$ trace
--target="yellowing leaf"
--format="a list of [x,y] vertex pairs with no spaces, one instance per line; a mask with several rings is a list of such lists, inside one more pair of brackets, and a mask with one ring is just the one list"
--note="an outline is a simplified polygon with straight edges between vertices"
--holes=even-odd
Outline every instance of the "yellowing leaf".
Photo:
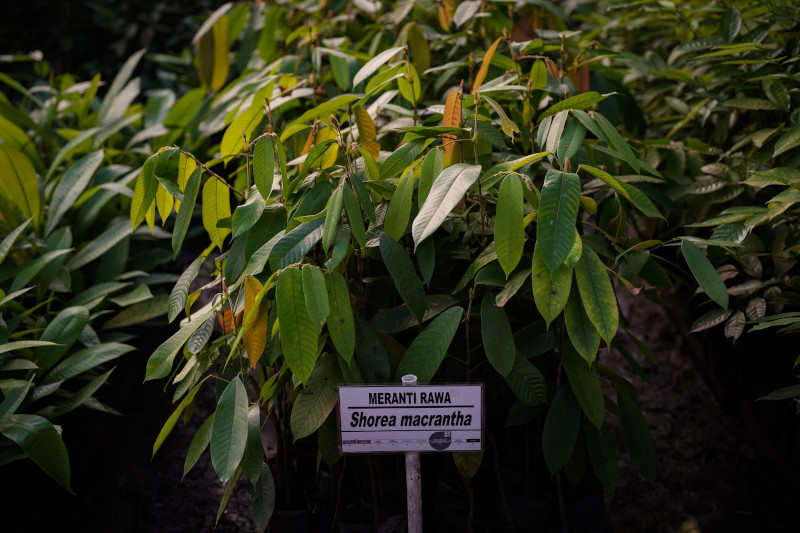
[[221,249],[225,238],[231,231],[231,228],[224,228],[216,227],[219,221],[231,216],[228,188],[215,177],[211,177],[206,182],[203,188],[202,197],[202,215],[203,225],[208,233],[212,243]]
[[255,130],[263,116],[262,107],[260,104],[255,104],[237,116],[226,130],[220,145],[220,152],[222,157],[227,160],[241,151],[244,146],[244,135],[251,141]]
[[[321,160],[320,169],[325,169],[334,165],[337,159],[339,146],[338,143],[333,143],[324,153]],[[338,135],[333,129],[325,127],[319,130],[317,134],[316,143],[317,145],[326,141],[337,139]]]
[[[185,193],[187,181],[196,168],[196,164],[195,160],[181,153],[179,163],[179,169],[177,181],[179,190]],[[174,205],[176,213],[179,212],[182,202],[176,199]]]
[[473,93],[477,92],[479,88],[487,76],[489,67],[493,56],[502,38],[503,37],[498,37],[487,50],[485,54],[480,68],[473,85]]
[[174,202],[172,195],[167,192],[164,188],[160,186],[156,193],[155,203],[162,222],[162,227],[164,227],[165,223],[171,212]]
[[243,340],[251,365],[255,367],[263,352],[266,345],[268,317],[267,304],[263,299],[263,295],[259,300],[259,296],[263,289],[262,285],[256,277],[246,275],[243,283],[245,298],[244,316],[246,317],[245,328],[243,335]]
[[[446,100],[442,123],[443,127],[460,127],[461,119],[461,110],[462,104],[460,91],[452,91],[448,96]],[[443,135],[443,144],[446,155],[450,155],[454,149],[456,137],[451,135]]]
[[452,21],[453,16],[455,9],[455,0],[443,0],[441,4],[438,8],[438,19],[441,27],[444,31],[449,32]]
[[31,162],[23,153],[7,144],[0,143],[0,175],[2,175],[2,186],[0,194],[9,199],[19,210],[25,218],[33,218],[34,224],[38,225],[40,209],[40,200],[36,172]]
[[229,70],[229,54],[230,46],[228,17],[224,14],[215,22],[210,30],[205,32],[195,40],[197,47],[197,66],[198,76],[203,86],[212,91],[219,91],[223,86],[227,78]]
[[363,106],[357,106],[354,110],[356,124],[359,134],[359,141],[364,148],[374,159],[378,158],[380,150],[380,145],[376,140],[376,128],[369,114]]

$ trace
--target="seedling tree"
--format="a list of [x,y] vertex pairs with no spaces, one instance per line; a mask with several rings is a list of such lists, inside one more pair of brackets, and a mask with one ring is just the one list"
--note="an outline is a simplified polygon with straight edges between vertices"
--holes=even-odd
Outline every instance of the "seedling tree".
[[[217,408],[196,433],[187,455],[186,472],[209,445],[213,465],[225,487],[218,518],[242,475],[251,483],[255,522],[264,530],[274,508],[275,484],[261,444],[261,430],[268,417],[297,440],[316,435],[320,459],[332,465],[338,458],[333,412],[336,383],[390,383],[411,372],[423,383],[438,381],[485,381],[494,417],[507,413],[508,426],[543,420],[541,451],[551,474],[575,482],[587,472],[611,490],[617,481],[617,451],[606,421],[607,412],[618,415],[633,462],[651,482],[656,474],[654,446],[630,383],[600,361],[609,346],[619,346],[636,372],[644,372],[618,341],[620,328],[652,360],[649,350],[625,328],[614,290],[642,291],[642,279],[656,285],[669,278],[651,249],[661,243],[646,237],[663,217],[636,181],[662,179],[596,105],[619,97],[591,90],[588,73],[603,54],[565,28],[558,14],[536,8],[526,15],[550,22],[552,29],[527,35],[509,4],[470,2],[427,7],[405,2],[384,13],[377,4],[333,2],[330,17],[303,6],[225,5],[212,15],[195,37],[194,58],[201,86],[178,99],[180,129],[141,167],[131,205],[131,227],[155,223],[155,211],[171,229],[174,254],[190,251],[183,240],[201,221],[210,242],[175,283],[167,305],[170,322],[184,316],[176,333],[151,354],[145,379],[170,378],[177,406],[156,440],[154,454],[182,415],[188,418],[201,387],[217,388]],[[481,457],[455,455],[467,484],[481,464]],[[191,290],[206,262],[214,266],[213,279]],[[577,451],[590,459],[591,473],[570,463]]]

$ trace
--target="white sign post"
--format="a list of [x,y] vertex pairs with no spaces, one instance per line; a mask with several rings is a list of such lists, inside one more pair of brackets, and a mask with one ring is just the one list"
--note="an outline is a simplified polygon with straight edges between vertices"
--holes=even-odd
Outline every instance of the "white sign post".
[[407,375],[402,378],[403,386],[377,385],[338,386],[338,418],[340,450],[343,454],[406,453],[406,467],[409,533],[421,533],[421,482],[419,460],[419,452],[477,452],[482,450],[483,406],[483,384],[439,385],[416,385],[417,376]]

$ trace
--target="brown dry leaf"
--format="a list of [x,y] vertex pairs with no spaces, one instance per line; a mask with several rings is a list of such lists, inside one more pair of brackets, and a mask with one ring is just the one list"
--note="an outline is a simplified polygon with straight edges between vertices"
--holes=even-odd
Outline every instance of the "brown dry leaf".
[[480,68],[474,82],[472,92],[475,93],[486,78],[491,61],[494,54],[502,38],[503,37],[498,37],[487,50],[485,54]]
[[[445,127],[460,127],[461,118],[462,96],[460,91],[455,90],[450,93],[446,99],[442,125]],[[443,144],[446,155],[450,155],[454,149],[456,137],[452,135],[443,135]]]
[[249,275],[245,277],[243,285],[245,297],[244,316],[248,317],[255,306],[255,311],[246,328],[243,334],[243,340],[252,366],[255,367],[263,352],[266,346],[268,317],[267,304],[264,300],[258,301],[258,295],[262,291],[263,287],[259,280]]

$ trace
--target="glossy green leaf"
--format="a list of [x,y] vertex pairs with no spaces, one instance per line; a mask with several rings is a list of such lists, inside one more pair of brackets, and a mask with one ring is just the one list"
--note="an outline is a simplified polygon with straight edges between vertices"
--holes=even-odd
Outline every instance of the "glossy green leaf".
[[173,258],[177,257],[190,224],[201,182],[202,172],[201,168],[196,168],[189,177],[186,184],[184,192],[184,199],[177,215],[172,235],[172,240]]
[[399,293],[417,320],[421,322],[427,305],[427,301],[422,283],[417,275],[412,262],[404,247],[384,232],[380,238],[380,249],[384,264],[389,272]]
[[280,340],[283,353],[289,367],[299,381],[306,382],[311,375],[317,359],[318,349],[318,326],[313,323],[307,312],[303,290],[303,280],[302,272],[295,268],[290,268],[283,271],[278,278],[275,296],[280,328]]
[[542,444],[542,451],[547,465],[552,475],[564,467],[572,454],[576,443],[580,426],[581,414],[581,408],[569,388],[562,385],[557,392],[547,413],[543,429]]
[[159,433],[153,446],[152,455],[153,457],[160,448],[163,443],[172,431],[178,420],[185,410],[193,401],[202,384],[202,382],[194,386],[178,405],[163,426]]
[[17,227],[6,235],[6,236],[0,243],[0,264],[2,263],[18,238],[30,223],[32,219],[27,219]]
[[382,181],[392,178],[407,168],[417,157],[427,142],[425,139],[413,139],[400,147],[384,160],[380,167],[379,178]]
[[43,417],[29,414],[14,414],[0,428],[0,434],[14,442],[46,473],[68,491],[72,492],[70,485],[70,468],[68,455],[64,443],[53,424]]
[[593,113],[592,116],[597,124],[598,124],[607,138],[611,147],[622,155],[623,160],[631,166],[635,172],[640,173],[641,161],[634,155],[633,151],[614,126],[604,117],[598,113]]
[[61,382],[84,373],[98,366],[113,360],[136,349],[132,346],[115,342],[109,342],[85,348],[76,352],[65,359],[53,368],[46,376],[42,384],[47,384]]
[[348,106],[351,103],[359,98],[359,95],[349,94],[342,94],[320,104],[316,107],[309,110],[293,121],[289,126],[296,124],[301,124],[320,117],[326,117],[333,112]]
[[230,205],[230,193],[228,188],[216,178],[212,177],[208,179],[203,187],[202,196],[202,221],[212,243],[222,250],[224,240],[227,235],[231,233],[231,228],[218,227],[218,222],[231,216]]
[[355,339],[355,329],[350,301],[350,295],[344,278],[336,272],[328,272],[325,277],[330,313],[327,323],[329,333],[338,353],[349,363],[352,359],[356,344]]
[[727,310],[729,299],[727,289],[719,274],[700,249],[688,240],[683,240],[681,244],[681,250],[689,268],[700,286],[710,298],[723,308]]
[[215,414],[213,412],[203,423],[198,429],[191,441],[184,463],[183,478],[193,468],[209,444],[211,439],[211,432]]
[[16,411],[17,408],[22,404],[30,389],[33,378],[32,376],[31,379],[23,385],[6,394],[2,402],[0,402],[0,427],[3,427],[4,425]]
[[56,259],[70,253],[72,249],[61,249],[48,252],[24,264],[24,265],[12,272],[15,276],[13,281],[8,289],[11,294],[21,289],[26,285]]
[[508,175],[502,182],[498,193],[495,223],[495,249],[497,253],[498,261],[507,277],[513,272],[522,256],[524,241],[523,210],[523,198],[522,185],[518,177],[514,175]]
[[636,402],[626,391],[620,390],[617,396],[620,421],[625,442],[630,452],[632,462],[651,483],[655,483],[656,463],[656,455],[654,443],[645,419]]
[[720,36],[727,42],[732,42],[738,34],[742,26],[742,18],[741,13],[736,7],[730,7],[723,12],[719,29]]
[[541,120],[547,117],[555,114],[563,110],[574,109],[584,110],[593,105],[602,101],[609,96],[600,94],[594,91],[589,91],[565,99],[551,106],[540,115],[537,120]]
[[515,171],[529,164],[534,163],[547,156],[552,154],[549,152],[542,152],[523,157],[502,162],[497,164],[489,169],[483,176],[481,180],[481,185],[484,190],[488,189],[494,186],[506,173]]
[[246,389],[240,378],[236,376],[227,386],[219,399],[212,427],[210,446],[212,464],[221,481],[225,483],[232,478],[243,457],[246,445],[247,433],[248,399]]
[[181,275],[172,290],[168,300],[168,321],[172,322],[183,309],[186,304],[190,285],[197,276],[202,265],[206,258],[206,254],[202,254],[193,261]]
[[114,115],[112,112],[114,105],[118,97],[128,84],[131,77],[136,67],[146,51],[146,49],[141,49],[132,54],[125,62],[120,69],[109,87],[98,111],[98,124],[106,124],[114,120]]
[[272,190],[274,178],[274,149],[272,140],[270,136],[264,134],[257,142],[254,148],[253,157],[253,179],[256,187],[264,199],[268,199]]
[[251,188],[247,200],[235,208],[231,219],[232,237],[234,239],[246,233],[257,223],[264,211],[266,204],[264,199],[256,188]]
[[397,184],[397,188],[389,204],[384,223],[384,230],[393,240],[400,240],[407,228],[412,206],[412,199],[414,188],[414,173],[407,170]]
[[585,311],[600,336],[609,344],[616,333],[619,321],[619,313],[614,290],[605,267],[595,252],[588,246],[584,244],[582,255],[575,268],[575,277]]
[[664,218],[663,216],[647,196],[634,186],[621,181],[614,177],[604,170],[587,165],[581,165],[581,168],[587,171],[608,185],[644,214],[651,217]]
[[251,483],[256,483],[261,473],[261,465],[263,464],[265,456],[261,435],[261,407],[257,402],[249,407],[247,419],[247,440],[244,455],[240,465],[244,474]]
[[339,374],[338,364],[335,354],[329,354],[319,359],[314,371],[306,384],[297,396],[293,404],[290,420],[291,431],[295,441],[310,435],[319,428],[334,408],[337,400],[336,385],[343,380]]
[[334,190],[329,200],[324,223],[322,239],[323,249],[326,253],[333,243],[339,228],[339,221],[341,216],[343,199],[343,191],[344,183]]
[[192,333],[188,339],[186,346],[189,353],[196,355],[205,347],[213,332],[217,320],[216,316],[212,314],[211,316],[208,316],[201,326]]
[[66,212],[71,208],[90,183],[91,179],[105,156],[103,150],[98,150],[83,157],[70,167],[59,180],[50,200],[47,221],[45,228],[45,235],[50,234],[57,226]]
[[469,266],[451,293],[456,293],[463,289],[475,276],[481,269],[497,259],[497,255],[494,246],[494,242],[491,242]]
[[578,120],[570,120],[567,124],[561,136],[557,149],[557,156],[562,163],[568,160],[572,160],[582,146],[586,135],[586,129]]
[[353,190],[348,184],[343,184],[343,199],[347,216],[351,229],[356,240],[363,249],[366,243],[366,231],[361,211],[359,207],[359,203]]
[[325,279],[323,272],[319,268],[307,264],[302,267],[302,275],[303,291],[306,307],[309,317],[320,329],[330,313],[328,298]]
[[481,166],[459,163],[446,168],[435,180],[427,199],[414,220],[412,228],[412,233],[416,248],[424,240],[438,229],[452,210],[458,204],[469,189],[479,177],[481,170]]
[[424,159],[421,167],[418,188],[418,207],[421,208],[428,196],[435,178],[439,176],[443,170],[444,156],[444,151],[440,149],[435,149],[428,152]]
[[211,316],[213,311],[207,311],[200,314],[194,314],[191,321],[185,324],[174,334],[160,345],[153,353],[147,361],[145,377],[145,381],[166,377],[170,372],[174,359],[178,352],[189,339],[195,331],[199,329],[204,323]]
[[573,287],[570,293],[566,306],[564,310],[565,322],[570,342],[580,356],[588,362],[593,361],[599,349],[601,337],[589,318],[584,308],[577,290]]
[[50,346],[37,349],[33,359],[43,372],[51,368],[64,355],[80,336],[89,320],[89,311],[84,307],[76,306],[63,309],[50,323],[42,334],[39,341],[56,342],[59,346]]
[[103,329],[118,329],[142,323],[155,318],[163,316],[167,311],[167,303],[169,299],[169,295],[164,294],[155,296],[151,299],[132,305],[124,309],[103,324]]
[[504,309],[496,306],[493,293],[487,292],[484,296],[481,303],[481,331],[484,350],[490,363],[501,376],[507,376],[514,366],[516,357],[516,350],[512,330]]
[[270,266],[275,270],[301,261],[312,248],[322,239],[324,219],[318,219],[309,223],[301,224],[278,240],[272,249],[269,256]]
[[252,141],[253,134],[264,115],[262,102],[253,105],[239,114],[231,123],[226,130],[220,144],[220,154],[222,158],[227,160],[240,153],[244,148],[244,143]]
[[573,244],[580,194],[580,181],[577,174],[566,173],[550,169],[546,175],[544,185],[542,189],[537,224],[537,247],[546,266],[552,272],[563,264]]
[[575,396],[588,420],[598,428],[602,426],[605,415],[605,405],[598,374],[589,368],[589,363],[568,345],[562,355],[562,363]]
[[773,158],[798,146],[800,146],[800,125],[796,125],[781,136],[776,142],[774,148]]
[[113,247],[126,238],[130,236],[130,232],[127,221],[120,221],[108,228],[99,235],[76,252],[74,256],[64,265],[70,270],[75,270],[89,263],[102,256],[113,249]]
[[432,321],[412,342],[399,364],[395,374],[398,378],[407,374],[413,374],[417,376],[418,382],[422,384],[430,382],[438,369],[457,330],[464,312],[463,308],[457,306],[446,310]]

